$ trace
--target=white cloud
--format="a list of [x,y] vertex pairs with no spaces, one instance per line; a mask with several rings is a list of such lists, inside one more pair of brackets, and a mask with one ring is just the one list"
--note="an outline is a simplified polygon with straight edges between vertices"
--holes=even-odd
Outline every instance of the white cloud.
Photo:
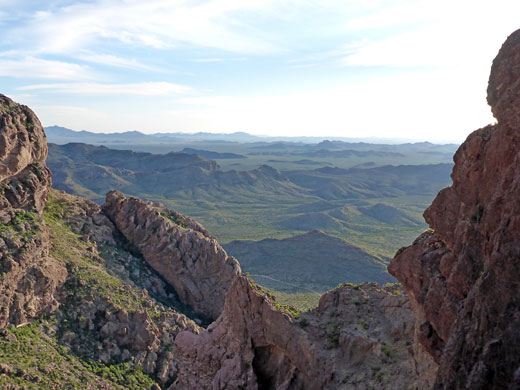
[[464,67],[470,70],[475,64],[488,67],[505,37],[518,27],[518,14],[520,14],[520,3],[515,0],[498,0],[491,2],[484,2],[468,0],[438,0],[434,2],[429,0],[407,0],[392,7],[379,9],[369,14],[347,22],[344,27],[345,31],[362,30],[377,35],[377,31],[384,31],[384,26],[395,27],[395,31],[390,30],[389,35],[364,41],[362,45],[341,59],[341,63],[351,66],[440,67]]
[[48,60],[32,57],[26,57],[22,59],[8,59],[0,55],[0,76],[30,79],[35,78],[62,80],[90,80],[99,78],[99,76],[87,66],[67,62]]
[[66,83],[44,84],[36,84],[19,87],[18,90],[25,91],[46,90],[53,93],[73,94],[82,95],[123,95],[146,96],[165,96],[176,95],[189,92],[192,90],[190,87],[168,82],[143,82],[139,83],[121,83],[117,84],[89,83]]
[[146,46],[156,48],[171,48],[186,44],[244,53],[272,52],[279,50],[276,38],[263,30],[253,28],[242,21],[240,16],[247,12],[254,13],[260,12],[276,2],[272,0],[253,0],[245,2],[234,0],[216,0],[197,2],[178,0],[167,1],[163,0],[138,1],[134,0],[119,1],[113,0],[99,0],[95,2],[78,3],[51,11],[37,12],[31,21],[10,33],[9,38],[13,41],[33,42],[37,51],[43,53],[68,53],[75,50],[89,47],[99,41],[110,39],[137,46]]
[[166,70],[144,64],[132,58],[125,58],[109,54],[101,54],[86,50],[74,56],[74,58],[87,62],[121,68],[136,70],[155,72],[166,72]]
[[239,62],[244,61],[247,59],[245,57],[235,58],[220,58],[215,57],[211,58],[200,58],[191,60],[194,62],[203,63],[211,63],[230,62]]

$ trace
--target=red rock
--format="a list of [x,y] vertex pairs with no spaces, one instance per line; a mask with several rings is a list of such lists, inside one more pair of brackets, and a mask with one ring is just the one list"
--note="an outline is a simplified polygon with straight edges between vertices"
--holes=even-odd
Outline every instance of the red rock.
[[520,234],[520,106],[520,29],[507,39],[493,63],[488,90],[488,101],[499,123],[474,131],[461,146],[454,157],[455,164],[452,175],[453,185],[441,191],[424,215],[434,232],[420,237],[410,247],[400,250],[389,267],[389,271],[402,282],[413,305],[419,330],[416,339],[433,357],[439,365],[434,389],[496,389],[519,388],[516,373],[520,367]]

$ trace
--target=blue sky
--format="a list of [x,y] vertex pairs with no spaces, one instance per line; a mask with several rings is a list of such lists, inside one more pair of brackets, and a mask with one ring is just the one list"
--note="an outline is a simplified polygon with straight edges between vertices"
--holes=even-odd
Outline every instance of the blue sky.
[[223,132],[246,131],[254,134],[394,138],[460,142],[473,130],[494,121],[484,99],[491,62],[506,37],[520,26],[520,2],[509,0],[480,1],[414,0],[220,0],[216,1],[148,0],[33,1],[21,0],[0,0],[0,92],[34,109],[44,124],[104,132],[135,130],[146,132]]

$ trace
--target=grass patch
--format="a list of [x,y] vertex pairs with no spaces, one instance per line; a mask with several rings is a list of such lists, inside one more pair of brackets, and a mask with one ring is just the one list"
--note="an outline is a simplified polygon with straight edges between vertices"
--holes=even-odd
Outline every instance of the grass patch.
[[25,244],[30,243],[36,234],[41,231],[40,224],[40,219],[36,213],[14,208],[14,215],[9,223],[0,222],[0,236],[8,239],[12,241],[16,240],[20,240]]
[[0,363],[3,367],[4,375],[0,375],[0,388],[9,388],[8,386],[19,386],[24,389],[73,389],[100,388],[119,390],[131,388],[138,390],[149,390],[155,382],[140,369],[124,364],[106,366],[102,364],[91,364],[70,353],[67,348],[59,344],[55,335],[55,328],[56,320],[52,317],[47,317],[18,328],[12,327],[8,329],[0,339]]

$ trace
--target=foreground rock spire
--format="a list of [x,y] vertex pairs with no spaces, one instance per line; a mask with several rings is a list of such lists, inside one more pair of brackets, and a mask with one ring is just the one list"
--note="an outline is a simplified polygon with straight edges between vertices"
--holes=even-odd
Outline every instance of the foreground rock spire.
[[0,328],[9,324],[20,325],[42,314],[55,310],[58,305],[55,295],[57,287],[63,283],[67,274],[65,267],[55,260],[49,257],[49,237],[47,229],[41,222],[40,217],[48,197],[51,181],[51,173],[44,163],[47,156],[47,145],[44,131],[36,115],[27,107],[15,103],[4,95],[0,95],[0,279]]
[[497,125],[489,125],[472,133],[455,154],[452,186],[441,191],[424,215],[432,230],[422,235],[409,247],[400,250],[389,267],[389,272],[402,282],[413,305],[416,317],[416,347],[426,349],[438,365],[434,385],[434,389],[516,389],[520,387],[520,137],[520,29],[506,40],[493,63],[488,88],[488,102],[497,121]]

